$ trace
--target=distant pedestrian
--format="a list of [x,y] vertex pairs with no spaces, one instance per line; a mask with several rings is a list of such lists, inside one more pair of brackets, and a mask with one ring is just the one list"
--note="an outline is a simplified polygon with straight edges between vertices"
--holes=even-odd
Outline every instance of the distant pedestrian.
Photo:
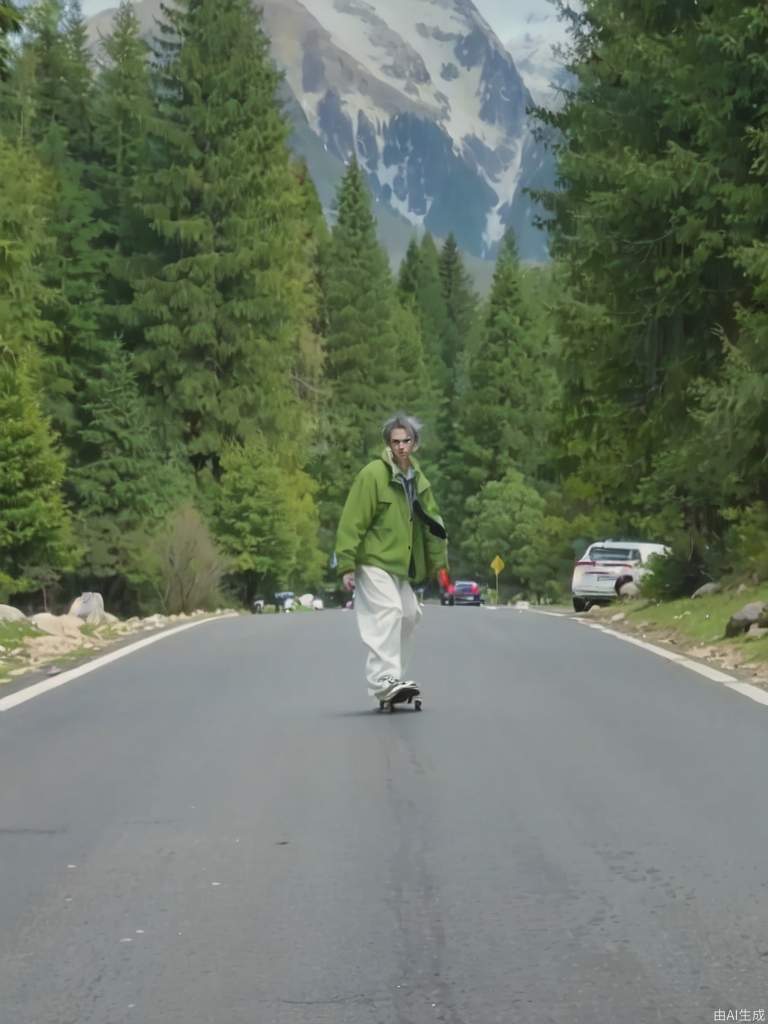
[[415,418],[401,413],[390,418],[383,427],[385,447],[380,456],[367,464],[358,474],[347,497],[338,528],[336,542],[337,570],[347,591],[355,591],[354,603],[360,634],[368,650],[366,672],[369,695],[381,702],[395,702],[419,694],[419,687],[405,677],[413,634],[423,612],[411,586],[448,572],[446,531],[429,483],[413,456],[419,445],[421,425]]

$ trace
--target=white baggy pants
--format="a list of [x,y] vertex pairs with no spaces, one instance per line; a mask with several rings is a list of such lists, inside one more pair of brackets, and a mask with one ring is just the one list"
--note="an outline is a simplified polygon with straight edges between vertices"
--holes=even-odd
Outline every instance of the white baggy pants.
[[368,650],[366,673],[369,694],[374,697],[382,687],[384,676],[403,681],[414,631],[422,616],[421,606],[408,581],[395,576],[378,567],[363,565],[355,571],[355,608],[360,635]]

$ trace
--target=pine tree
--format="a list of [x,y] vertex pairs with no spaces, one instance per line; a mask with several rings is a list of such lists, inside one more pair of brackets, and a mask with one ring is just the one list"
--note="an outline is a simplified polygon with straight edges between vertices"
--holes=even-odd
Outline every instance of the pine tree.
[[85,165],[86,173],[90,172],[90,163],[93,157],[93,115],[92,110],[94,83],[94,75],[89,47],[87,30],[82,11],[80,0],[67,0],[62,18],[62,32],[66,58],[65,75],[60,83],[57,98],[62,115],[62,123],[67,129],[68,146],[70,154]]
[[324,339],[327,328],[326,315],[323,299],[323,278],[330,237],[321,202],[305,161],[301,160],[294,164],[293,169],[297,177],[302,203],[302,213],[305,226],[305,245],[312,276],[306,287],[305,294],[307,309],[307,317],[299,337],[299,350],[295,376],[297,392],[302,401],[312,428],[316,430],[326,397],[323,390]]
[[52,570],[72,568],[76,552],[69,513],[62,500],[61,485],[64,473],[64,458],[55,446],[49,424],[42,413],[28,356],[18,356],[5,349],[0,352],[0,594],[6,601],[11,594],[29,590],[32,584],[29,574],[30,567]]
[[248,607],[257,594],[269,598],[272,593],[289,585],[297,571],[306,572],[309,578],[318,577],[320,560],[317,548],[317,526],[311,484],[307,477],[298,479],[275,460],[272,448],[263,438],[254,437],[244,445],[230,445],[222,456],[222,475],[213,515],[214,531],[220,545],[231,561],[241,598]]
[[442,355],[449,375],[449,399],[453,399],[460,390],[464,354],[469,348],[477,330],[478,320],[478,300],[469,275],[465,268],[455,237],[450,234],[441,251],[439,261],[439,271],[447,314],[447,323],[443,339]]
[[460,468],[468,491],[475,494],[487,481],[498,480],[511,468],[529,475],[535,474],[541,455],[540,424],[542,396],[540,361],[531,344],[531,331],[522,302],[520,271],[514,239],[509,233],[502,244],[495,271],[491,295],[481,338],[468,363],[467,390],[462,399],[457,423],[460,439],[457,447],[461,460]]
[[419,285],[421,266],[421,255],[418,240],[412,236],[400,266],[398,276],[398,290],[401,300],[408,298],[415,298]]
[[553,253],[566,271],[560,317],[572,469],[595,483],[600,500],[634,517],[649,512],[649,505],[688,507],[691,524],[700,515],[682,493],[655,476],[658,459],[664,459],[670,435],[682,439],[699,429],[691,419],[691,387],[696,377],[715,381],[721,373],[723,353],[720,331],[734,342],[740,333],[738,310],[751,305],[751,285],[737,254],[748,238],[765,236],[767,211],[751,145],[757,112],[766,104],[764,5],[715,0],[634,4],[626,0],[595,0],[580,15],[559,7],[574,20],[571,69],[578,81],[560,113],[545,117],[560,133],[557,155],[561,188],[547,197]]
[[47,245],[45,222],[48,199],[45,178],[33,156],[27,151],[10,145],[0,136],[0,179],[4,184],[0,192],[0,590],[1,600],[32,585],[27,572],[33,566],[54,569],[72,567],[74,554],[69,515],[63,503],[61,488],[65,459],[56,448],[50,425],[41,412],[38,365],[39,344],[51,329],[39,315],[47,294],[40,277],[39,260]]
[[41,258],[50,243],[45,225],[49,202],[48,183],[36,159],[28,150],[10,145],[0,135],[0,181],[4,182],[0,194],[0,348],[34,359],[50,333],[52,327],[42,319],[41,310],[48,296],[40,271]]
[[87,384],[81,397],[83,425],[81,429],[78,465],[70,471],[68,485],[80,523],[80,534],[87,546],[81,569],[109,587],[109,578],[123,575],[132,560],[129,549],[138,531],[149,534],[156,530],[169,512],[190,496],[191,488],[185,477],[181,455],[164,450],[156,436],[128,354],[116,342],[110,349],[100,370]]
[[33,147],[50,181],[47,230],[52,244],[43,251],[39,269],[48,293],[42,312],[53,328],[42,346],[42,380],[46,398],[46,411],[52,416],[54,427],[71,453],[77,451],[78,397],[84,383],[99,366],[103,355],[102,326],[105,258],[97,243],[102,228],[97,216],[98,200],[89,180],[87,160],[92,152],[90,112],[92,74],[85,46],[79,4],[64,5],[60,0],[40,0],[28,10],[24,43],[15,68],[17,135]]
[[312,268],[307,247],[302,195],[286,144],[288,129],[275,100],[278,79],[257,14],[248,0],[186,0],[172,9],[164,7],[162,59],[162,116],[150,132],[155,164],[140,182],[141,205],[155,232],[158,264],[149,274],[139,265],[131,316],[144,334],[134,353],[141,380],[170,431],[179,432],[195,468],[217,471],[220,455],[228,441],[243,441],[260,430],[285,450],[298,448],[305,429],[293,379],[298,357],[298,340],[313,317],[305,295],[311,291]]
[[[30,134],[24,139],[40,142],[53,124],[62,128],[69,156],[86,165],[92,156],[92,127],[90,107],[93,87],[93,73],[87,42],[87,33],[78,0],[37,0],[26,11],[22,53],[16,58],[24,72],[16,81],[16,91],[29,90],[32,118],[26,128]],[[17,97],[17,103],[23,106],[26,97]]]
[[1,0],[0,5],[0,80],[6,77],[9,60],[9,51],[7,37],[20,31],[22,22],[20,11],[16,4],[12,3],[8,0]]
[[426,373],[419,404],[430,430],[427,436],[427,456],[436,463],[440,462],[452,414],[449,410],[449,377],[443,357],[443,341],[448,327],[447,312],[440,282],[438,256],[432,237],[427,233],[419,244],[412,238],[400,268],[398,290],[401,302],[415,314],[422,340],[423,358]]
[[386,255],[378,242],[369,192],[358,164],[352,160],[339,189],[337,220],[333,230],[324,278],[327,325],[325,373],[329,391],[329,420],[325,428],[329,438],[319,454],[317,471],[321,480],[325,524],[337,519],[347,489],[361,464],[381,447],[381,424],[393,408],[397,377],[395,355],[398,345],[393,316],[397,300]]
[[405,410],[421,419],[426,427],[424,441],[428,459],[434,459],[431,433],[437,429],[434,417],[434,407],[430,399],[431,380],[425,358],[421,331],[418,316],[409,305],[397,305],[393,314],[393,329],[397,341],[393,356],[393,368],[395,375],[391,400],[393,408]]
[[148,131],[156,115],[148,63],[149,47],[140,34],[140,25],[133,6],[128,0],[122,0],[114,19],[112,34],[101,43],[105,65],[96,83],[93,110],[95,159],[94,178],[100,197],[104,226],[100,242],[109,253],[109,278],[105,286],[106,302],[112,309],[109,322],[114,331],[122,325],[115,321],[117,309],[130,303],[132,293],[127,280],[127,265],[132,257],[144,255],[152,244],[149,228],[137,205],[136,190],[139,176],[147,171],[149,160]]

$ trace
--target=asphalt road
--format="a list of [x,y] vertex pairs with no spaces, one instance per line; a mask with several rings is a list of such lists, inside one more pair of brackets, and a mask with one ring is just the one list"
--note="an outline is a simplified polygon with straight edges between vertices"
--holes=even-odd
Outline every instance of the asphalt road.
[[590,1024],[663,1024],[768,1018],[768,709],[675,665],[574,622],[522,611],[428,607],[412,672],[425,686],[425,711],[381,714],[368,708],[353,614],[342,612],[238,618],[201,625],[0,714],[0,1024]]

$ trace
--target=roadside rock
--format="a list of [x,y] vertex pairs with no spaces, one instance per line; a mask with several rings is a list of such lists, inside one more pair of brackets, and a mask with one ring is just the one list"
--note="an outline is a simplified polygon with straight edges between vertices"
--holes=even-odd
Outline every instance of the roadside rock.
[[725,633],[725,637],[734,637],[747,632],[750,626],[758,622],[761,617],[768,607],[764,602],[751,602],[745,606],[731,617],[726,626]]
[[630,581],[621,586],[618,592],[620,597],[624,599],[633,599],[639,597],[640,593],[640,589],[636,583]]
[[52,636],[66,636],[80,638],[80,629],[84,624],[82,619],[71,615],[56,616],[45,612],[33,616],[29,619],[38,629]]
[[701,586],[691,595],[691,599],[697,599],[709,595],[719,593],[722,588],[720,582],[709,582]]
[[26,615],[18,609],[12,606],[0,604],[0,621],[14,622],[26,620]]
[[626,620],[626,616],[624,613],[619,613],[612,615],[610,621],[613,623],[618,623]]
[[167,625],[168,622],[167,617],[159,614],[155,614],[147,618],[139,621],[139,629],[147,630],[160,628]]
[[759,639],[767,635],[768,635],[768,628],[762,627],[757,623],[753,623],[746,632],[747,639]]
[[68,614],[76,616],[84,620],[89,620],[89,616],[94,613],[99,613],[102,617],[104,614],[104,604],[102,594],[95,592],[85,592],[73,601]]

